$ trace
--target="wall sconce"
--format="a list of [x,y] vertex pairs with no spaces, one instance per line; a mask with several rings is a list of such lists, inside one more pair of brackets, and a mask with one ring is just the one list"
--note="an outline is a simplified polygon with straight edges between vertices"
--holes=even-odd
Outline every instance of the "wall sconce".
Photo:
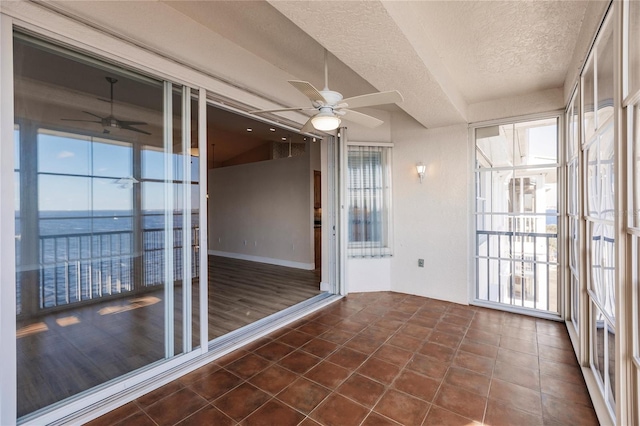
[[416,166],[417,172],[419,176],[420,182],[421,183],[422,183],[426,169],[426,166],[421,162],[419,162]]

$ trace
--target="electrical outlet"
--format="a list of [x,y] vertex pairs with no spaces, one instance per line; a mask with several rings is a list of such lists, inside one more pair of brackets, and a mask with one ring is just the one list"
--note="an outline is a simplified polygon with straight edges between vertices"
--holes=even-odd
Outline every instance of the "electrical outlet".
[[418,259],[418,267],[424,267],[424,259]]

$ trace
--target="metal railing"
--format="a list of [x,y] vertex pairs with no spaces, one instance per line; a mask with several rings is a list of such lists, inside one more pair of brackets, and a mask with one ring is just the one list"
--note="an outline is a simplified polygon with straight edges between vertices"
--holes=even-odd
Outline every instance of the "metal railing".
[[551,298],[557,298],[557,289],[552,285],[555,280],[557,288],[557,278],[550,269],[557,267],[557,249],[554,249],[552,242],[557,246],[557,233],[498,231],[476,230],[476,266],[478,299],[520,306],[546,310],[550,309]]
[[[164,229],[145,229],[142,233],[142,253],[135,253],[134,233],[130,231],[119,231],[41,236],[39,240],[39,272],[38,287],[39,309],[43,310],[116,295],[141,291],[164,284]],[[173,229],[174,237],[173,257],[174,265],[174,282],[182,281],[182,267],[183,249],[182,229]],[[194,227],[191,231],[191,249],[192,277],[199,277],[199,227]],[[18,290],[18,298],[24,292]]]

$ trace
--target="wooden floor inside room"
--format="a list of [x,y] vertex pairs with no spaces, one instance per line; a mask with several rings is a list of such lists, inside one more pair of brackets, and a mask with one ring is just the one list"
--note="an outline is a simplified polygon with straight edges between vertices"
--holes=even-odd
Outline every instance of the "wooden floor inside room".
[[319,294],[320,275],[318,270],[310,271],[242,260],[210,256],[209,277],[209,340],[215,338],[315,296]]
[[[17,340],[18,384],[18,415],[22,416],[162,359],[165,355],[164,342],[164,321],[165,313],[164,290],[160,289],[80,306],[73,306],[32,319],[18,321]],[[209,256],[208,320],[209,340],[213,339],[308,299],[320,293],[318,271],[309,271],[226,258]],[[182,353],[182,288],[177,286],[174,293],[175,319],[175,354]],[[199,346],[199,316],[196,303],[199,299],[197,283],[193,283],[193,347]]]

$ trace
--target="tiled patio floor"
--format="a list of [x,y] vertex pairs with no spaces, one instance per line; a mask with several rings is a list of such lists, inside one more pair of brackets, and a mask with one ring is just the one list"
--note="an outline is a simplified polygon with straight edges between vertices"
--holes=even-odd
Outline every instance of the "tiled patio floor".
[[352,295],[281,330],[257,341],[93,421],[91,425],[284,425],[473,425],[598,425],[597,419],[563,324],[480,308],[463,306],[415,296],[387,292]]

